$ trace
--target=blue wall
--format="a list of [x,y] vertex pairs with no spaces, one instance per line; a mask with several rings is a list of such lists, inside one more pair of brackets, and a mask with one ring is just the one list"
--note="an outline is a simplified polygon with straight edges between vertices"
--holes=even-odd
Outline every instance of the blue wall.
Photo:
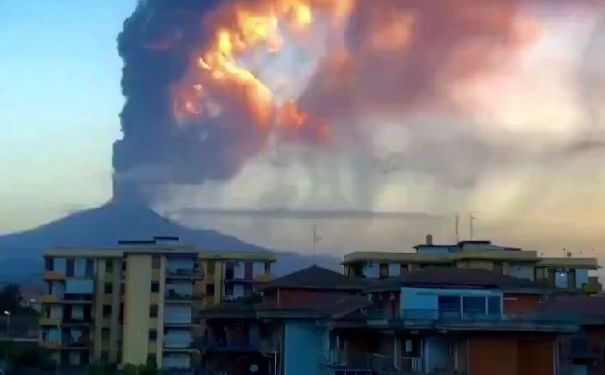
[[288,322],[285,326],[284,349],[284,375],[315,375],[320,373],[320,362],[323,357],[324,335],[325,330],[317,325],[313,322]]

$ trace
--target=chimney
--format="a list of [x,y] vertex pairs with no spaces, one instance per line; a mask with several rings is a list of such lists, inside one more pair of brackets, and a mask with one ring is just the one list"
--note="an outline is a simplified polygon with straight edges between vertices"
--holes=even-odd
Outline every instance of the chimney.
[[426,245],[430,245],[429,246],[433,245],[433,238],[432,234],[427,234],[426,237]]

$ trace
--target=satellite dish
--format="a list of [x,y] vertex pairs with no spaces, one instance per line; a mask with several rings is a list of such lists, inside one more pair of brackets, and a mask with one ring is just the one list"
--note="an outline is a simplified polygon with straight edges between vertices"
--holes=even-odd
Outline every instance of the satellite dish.
[[257,373],[259,369],[259,366],[256,364],[251,364],[249,368],[250,372],[253,373]]

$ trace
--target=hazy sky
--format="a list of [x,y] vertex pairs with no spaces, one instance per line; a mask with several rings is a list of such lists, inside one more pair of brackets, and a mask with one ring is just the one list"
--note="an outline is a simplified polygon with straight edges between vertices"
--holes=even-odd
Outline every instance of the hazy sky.
[[[337,221],[322,221],[322,248],[341,252],[366,249],[405,250],[432,231],[439,242],[453,240],[453,212],[478,212],[477,234],[512,245],[527,246],[558,255],[563,247],[583,249],[586,253],[602,254],[605,247],[605,178],[602,148],[577,153],[569,152],[570,145],[590,139],[603,142],[602,133],[583,136],[585,128],[602,128],[603,123],[593,125],[589,108],[577,79],[598,20],[594,14],[576,14],[572,17],[549,17],[537,43],[522,54],[514,64],[470,82],[462,82],[449,93],[462,102],[475,104],[481,111],[470,113],[474,135],[480,138],[479,147],[490,147],[484,159],[476,157],[475,144],[466,142],[463,119],[408,118],[406,128],[384,123],[370,136],[377,145],[370,157],[399,163],[393,172],[377,173],[367,159],[346,152],[325,157],[318,152],[280,167],[271,153],[256,155],[232,181],[200,187],[176,187],[159,209],[172,212],[192,207],[319,206],[355,205],[360,186],[372,185],[372,204],[360,208],[429,213],[432,219]],[[136,0],[0,0],[0,233],[28,229],[73,210],[97,206],[111,197],[111,144],[120,137],[118,114],[123,104],[120,85],[122,62],[116,50],[116,38],[126,17],[134,10]],[[214,227],[264,245],[282,248],[308,247],[312,222],[191,215],[180,214],[185,223]],[[340,202],[330,192],[338,183]],[[478,180],[470,187],[464,185],[469,178]]]
[[25,0],[0,0],[0,233],[28,228],[63,214],[68,210],[96,205],[108,199],[110,192],[111,164],[111,147],[114,140],[120,136],[118,115],[124,102],[120,92],[121,62],[116,49],[116,36],[121,31],[123,21],[134,9],[136,0]]

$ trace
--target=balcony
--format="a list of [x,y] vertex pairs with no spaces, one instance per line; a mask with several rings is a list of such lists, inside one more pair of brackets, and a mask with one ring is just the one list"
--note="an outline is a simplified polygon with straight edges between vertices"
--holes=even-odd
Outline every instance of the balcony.
[[61,319],[57,318],[46,317],[42,317],[41,319],[40,317],[39,324],[41,326],[59,326],[61,322]]
[[179,302],[185,302],[192,301],[194,297],[192,293],[183,292],[179,292],[171,289],[172,290],[167,290],[164,297],[166,301]]
[[54,294],[47,294],[40,297],[40,303],[42,304],[46,304],[59,303],[62,298],[62,296]]
[[56,281],[65,280],[65,273],[61,271],[45,271],[43,275],[43,279],[46,281]]
[[190,268],[176,268],[166,267],[166,279],[190,279],[202,277],[202,275],[198,267]]
[[[325,373],[332,375],[371,375],[375,374],[404,375],[410,374],[419,375],[428,374],[424,368],[424,359],[420,357],[395,357],[378,353],[375,353],[345,352],[342,350],[330,352],[329,359],[323,362]],[[453,361],[449,361],[436,372],[431,372],[431,374],[451,375],[464,374],[462,372],[455,370],[455,365]]]
[[62,302],[71,303],[86,303],[84,304],[92,303],[93,299],[93,295],[91,294],[71,294],[65,293],[63,296]]
[[[504,330],[543,332],[567,332],[572,333],[577,330],[577,325],[586,320],[580,317],[576,317],[565,314],[532,313],[508,315],[502,314],[468,313],[457,311],[448,311],[416,309],[405,309],[401,311],[401,316],[394,317],[387,311],[376,309],[366,310],[366,319],[359,322],[364,325],[405,328],[429,328],[456,329],[473,331],[482,330]],[[605,322],[605,317],[601,316],[598,322]]]

